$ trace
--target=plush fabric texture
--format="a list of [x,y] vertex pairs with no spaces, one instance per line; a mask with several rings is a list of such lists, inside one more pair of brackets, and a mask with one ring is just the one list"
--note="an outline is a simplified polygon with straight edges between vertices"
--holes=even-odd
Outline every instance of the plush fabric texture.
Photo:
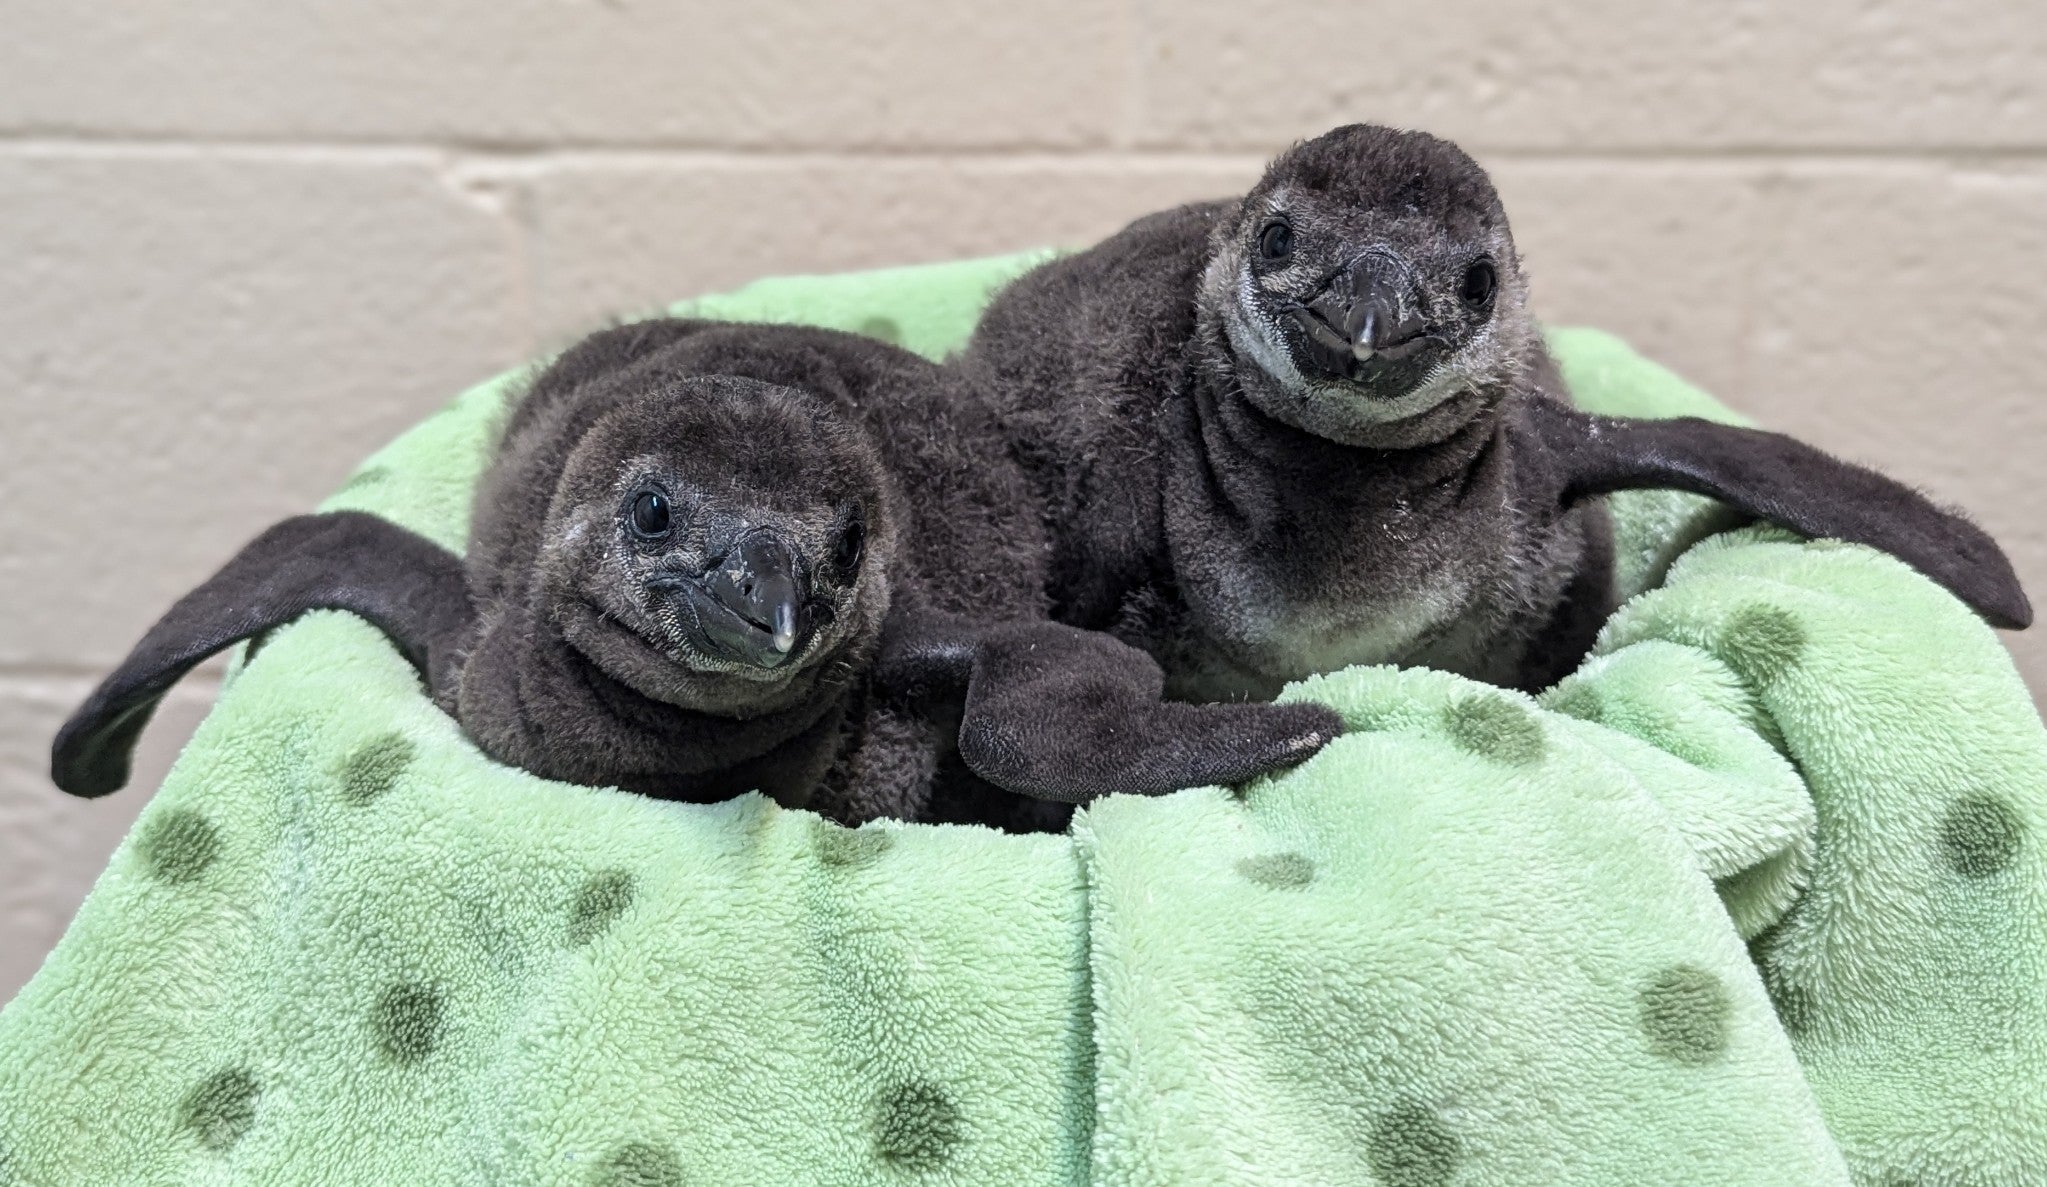
[[[1537,701],[1427,670],[1350,669],[1289,690],[1336,705],[1354,730],[1290,775],[1249,789],[1100,801],[1063,837],[883,823],[851,832],[755,797],[695,807],[549,783],[480,759],[375,629],[342,613],[319,613],[272,637],[241,669],[38,976],[0,1015],[0,1184],[1078,1184],[1367,1184],[1396,1187],[1556,1184],[2020,1185],[2047,1171],[2047,734],[1994,634],[1923,577],[1872,551],[1722,525],[1700,499],[1646,493],[1615,498],[1628,603],[1582,670]],[[961,341],[989,288],[1030,261],[1020,257],[832,278],[772,280],[690,307],[703,315],[815,320],[939,353]],[[377,455],[329,506],[368,509],[459,548],[468,494],[513,377],[479,387]],[[1557,331],[1554,344],[1582,404],[1605,413],[1726,415],[1699,392],[1594,331]]]

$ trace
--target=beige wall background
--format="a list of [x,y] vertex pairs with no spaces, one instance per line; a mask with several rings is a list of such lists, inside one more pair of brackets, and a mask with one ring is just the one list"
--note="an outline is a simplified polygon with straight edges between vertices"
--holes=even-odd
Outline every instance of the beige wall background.
[[[1340,5],[1327,0],[743,3],[738,0],[203,0],[0,3],[0,666],[0,1001],[32,973],[211,697],[207,677],[180,689],[149,736],[135,786],[104,802],[67,801],[46,782],[47,743],[59,721],[158,613],[270,520],[311,507],[364,455],[457,391],[614,313],[776,272],[846,269],[1097,238],[1148,209],[1245,188],[1279,145],[1357,119],[1421,126],[1464,142],[1496,173],[1548,320],[1605,325],[1765,422],[1906,477],[1973,511],[2010,547],[2036,595],[2047,603],[2047,500],[2035,484],[2047,428],[2038,357],[2047,327],[2047,7],[2036,0],[1599,0],[1525,7],[1495,0]],[[2037,693],[2047,689],[2047,630],[2010,640]]]

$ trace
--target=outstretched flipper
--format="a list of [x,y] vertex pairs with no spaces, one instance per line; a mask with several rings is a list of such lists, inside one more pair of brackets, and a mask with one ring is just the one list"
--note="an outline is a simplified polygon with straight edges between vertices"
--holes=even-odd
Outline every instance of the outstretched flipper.
[[1948,589],[1994,626],[2021,630],[2033,620],[2031,606],[2007,557],[1987,533],[1958,514],[1942,510],[1918,492],[1877,472],[1842,461],[1785,435],[1688,418],[1657,420],[1595,416],[1543,399],[1529,403],[1527,421],[1544,448],[1563,503],[1624,489],[1675,488],[1715,498],[1747,514],[1815,538],[1832,538],[1868,545],[1892,554]]
[[966,695],[958,742],[963,759],[977,775],[1012,793],[1081,805],[1111,793],[1159,795],[1190,787],[1240,783],[1298,765],[1343,731],[1336,712],[1315,703],[1189,704],[1163,701],[1163,673],[1151,656],[1102,633],[1041,621],[973,627],[933,616],[903,616],[892,622],[878,665],[878,681],[894,690],[925,694],[963,688]]
[[355,511],[293,517],[268,528],[211,578],[176,603],[60,729],[52,750],[52,780],[73,796],[96,797],[119,789],[127,781],[134,746],[158,702],[183,675],[217,651],[319,608],[356,612],[384,631],[433,685],[470,619],[462,562],[446,549],[378,517]]

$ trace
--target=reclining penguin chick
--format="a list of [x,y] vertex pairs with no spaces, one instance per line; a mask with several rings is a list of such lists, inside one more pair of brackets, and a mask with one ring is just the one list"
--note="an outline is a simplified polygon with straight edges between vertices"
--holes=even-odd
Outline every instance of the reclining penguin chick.
[[[970,608],[1003,609],[986,552],[960,543],[1007,534],[1000,501],[946,451],[922,463],[903,444],[930,441],[936,408],[878,439],[852,411],[915,398],[925,361],[852,335],[659,319],[587,337],[544,370],[513,413],[477,495],[465,559],[374,515],[345,512],[299,516],[272,527],[166,614],[62,728],[53,746],[53,780],[71,794],[100,796],[125,784],[135,742],[161,695],[206,656],[319,608],[353,611],[383,630],[423,675],[434,698],[488,755],[548,778],[701,802],[757,789],[792,807],[812,803],[837,818],[944,815],[929,786],[899,772],[936,769],[939,756],[890,752],[950,742],[932,729],[873,729],[876,713],[941,712],[975,776],[1021,796],[1072,803],[1114,790],[1154,792],[1263,774],[1302,760],[1336,732],[1333,716],[1317,706],[1222,706],[1209,715],[1159,701],[1157,665],[1114,640],[1046,622],[973,621]],[[907,690],[900,696],[876,692],[883,671]],[[1028,606],[1041,596],[1024,583],[1009,599]],[[847,787],[876,769],[899,777]],[[1026,537],[1013,544],[1025,556],[1042,551]]]
[[1533,316],[1505,213],[1485,171],[1452,144],[1423,134],[1355,124],[1288,149],[1242,199],[1192,205],[1144,218],[1092,249],[1039,266],[996,297],[959,364],[964,378],[994,402],[1045,498],[1056,549],[1049,590],[1061,621],[1109,630],[1158,656],[1174,696],[1268,698],[1289,680],[1355,663],[1423,664],[1526,690],[1544,687],[1574,668],[1615,605],[1611,522],[1598,494],[1658,486],[1707,494],[1756,519],[1886,549],[1950,589],[1996,626],[2025,626],[2031,610],[2006,558],[1985,532],[1896,482],[1780,435],[1690,419],[1637,421],[1575,411]]
[[885,559],[893,540],[889,503],[872,446],[796,393],[741,378],[664,376],[657,368],[578,382],[560,367],[542,378],[515,415],[477,500],[466,562],[384,519],[354,511],[300,516],[275,525],[168,613],[64,727],[54,747],[53,777],[74,795],[104,795],[125,783],[132,744],[157,700],[186,670],[218,650],[317,608],[353,610],[383,629],[427,676],[433,696],[493,758],[551,778],[685,800],[712,800],[757,787],[785,803],[802,804],[836,754],[846,691],[873,652],[890,601]]
[[893,515],[881,464],[870,442],[801,393],[745,379],[670,374],[653,358],[567,391],[543,386],[518,409],[499,462],[479,496],[468,564],[478,612],[457,676],[437,698],[493,756],[550,777],[696,801],[758,788],[787,804],[803,804],[836,755],[846,694],[874,652],[889,605]]

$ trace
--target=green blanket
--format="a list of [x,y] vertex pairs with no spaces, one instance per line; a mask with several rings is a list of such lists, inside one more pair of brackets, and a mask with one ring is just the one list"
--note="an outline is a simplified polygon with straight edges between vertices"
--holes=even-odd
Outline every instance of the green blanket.
[[[849,832],[756,797],[695,807],[549,783],[480,758],[376,630],[343,614],[319,613],[278,634],[239,672],[38,976],[0,1016],[0,1184],[923,1184],[1826,1185],[2037,1185],[2047,1170],[2047,737],[1995,635],[1928,581],[1874,551],[1719,525],[1701,500],[1653,493],[1616,499],[1630,601],[1581,672],[1537,701],[1427,670],[1353,669],[1290,690],[1338,705],[1355,730],[1291,775],[1250,789],[1099,802],[1063,837],[884,823]],[[692,306],[707,315],[822,321],[938,353],[961,341],[989,287],[1028,261],[1015,259],[766,283]],[[471,392],[376,456],[330,505],[373,509],[454,546],[509,376]],[[1602,412],[1726,414],[1606,335],[1560,330],[1555,344],[1581,402]]]

